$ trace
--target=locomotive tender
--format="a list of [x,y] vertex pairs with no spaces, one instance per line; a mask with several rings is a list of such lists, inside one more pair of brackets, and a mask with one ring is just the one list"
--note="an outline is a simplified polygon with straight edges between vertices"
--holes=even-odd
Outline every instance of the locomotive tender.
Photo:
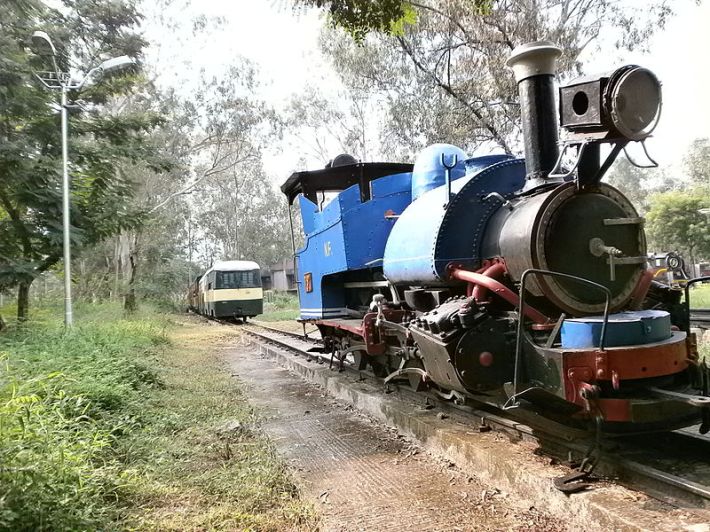
[[[359,163],[349,156],[339,156],[321,170],[294,173],[281,188],[291,204],[298,199],[305,236],[304,248],[295,253],[302,320],[317,324],[327,351],[341,361],[350,355],[361,370],[369,366],[387,382],[406,379],[414,389],[427,388],[456,401],[475,399],[503,408],[524,407],[563,422],[601,427],[608,432],[664,430],[702,422],[701,433],[710,427],[707,369],[688,326],[687,312],[676,291],[664,290],[653,281],[647,262],[644,222],[625,195],[600,180],[628,142],[643,141],[657,125],[661,107],[660,83],[652,72],[632,64],[601,76],[580,78],[559,89],[559,120],[566,137],[559,143],[554,79],[555,63],[562,50],[545,40],[516,48],[508,61],[519,87],[525,160],[502,155],[468,158],[461,149],[439,143],[420,153],[415,164]],[[563,167],[564,153],[574,156],[568,168]],[[327,204],[327,193],[337,193]]]

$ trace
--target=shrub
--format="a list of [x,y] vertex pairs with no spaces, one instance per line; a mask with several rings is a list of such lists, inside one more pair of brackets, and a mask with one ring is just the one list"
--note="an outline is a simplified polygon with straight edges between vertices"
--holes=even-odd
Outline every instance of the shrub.
[[57,321],[48,320],[12,330],[0,337],[1,362],[0,375],[0,529],[27,530],[70,530],[103,528],[116,517],[115,503],[127,479],[113,449],[117,436],[132,431],[141,425],[142,402],[146,389],[161,385],[154,369],[154,348],[167,341],[162,328],[153,320],[146,322],[117,319],[118,308],[108,309],[97,306],[89,319],[76,320],[81,324],[66,333]]

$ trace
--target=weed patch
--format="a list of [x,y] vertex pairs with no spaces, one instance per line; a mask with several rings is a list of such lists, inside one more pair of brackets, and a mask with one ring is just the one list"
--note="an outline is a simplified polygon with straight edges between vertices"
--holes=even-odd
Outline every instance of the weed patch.
[[710,308],[710,283],[695,284],[690,291],[690,304],[691,308],[704,309]]
[[137,529],[280,529],[311,528],[314,521],[309,508],[299,504],[297,491],[278,456],[258,430],[258,418],[234,380],[222,367],[213,347],[224,338],[223,328],[147,310],[126,320],[116,305],[98,305],[79,309],[76,328],[65,333],[60,321],[44,315],[30,325],[15,327],[0,336],[0,529],[26,530]]
[[83,529],[99,527],[113,520],[117,514],[112,501],[119,500],[124,482],[122,466],[112,451],[117,439],[141,424],[140,398],[161,383],[154,369],[155,347],[168,341],[164,331],[154,323],[149,324],[118,319],[109,321],[84,318],[75,329],[66,333],[58,320],[45,319],[33,324],[15,328],[0,336],[0,486],[0,528],[20,530]]
[[264,307],[264,313],[258,317],[259,320],[266,321],[271,321],[294,320],[298,318],[300,313],[298,297],[294,294],[279,292],[273,292],[270,297],[265,300]]
[[289,473],[271,445],[259,432],[259,416],[249,404],[237,380],[231,376],[214,346],[227,340],[237,341],[239,331],[197,318],[184,317],[172,335],[174,343],[170,358],[164,360],[165,387],[155,392],[148,409],[156,414],[154,423],[141,433],[123,441],[124,463],[141,473],[134,496],[138,504],[127,510],[126,520],[134,527],[142,529],[180,530],[189,529],[216,529],[288,530],[313,528],[315,521],[310,507],[302,505]]

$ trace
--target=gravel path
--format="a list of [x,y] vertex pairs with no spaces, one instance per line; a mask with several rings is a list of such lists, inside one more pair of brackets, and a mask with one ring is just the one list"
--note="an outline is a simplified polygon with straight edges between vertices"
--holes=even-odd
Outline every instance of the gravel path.
[[451,464],[432,456],[392,430],[328,396],[322,389],[264,358],[252,346],[227,349],[226,355],[235,376],[246,385],[252,402],[266,417],[263,428],[292,467],[305,497],[313,501],[322,518],[322,529],[335,531],[374,530],[566,530],[563,524],[527,503],[465,474]]

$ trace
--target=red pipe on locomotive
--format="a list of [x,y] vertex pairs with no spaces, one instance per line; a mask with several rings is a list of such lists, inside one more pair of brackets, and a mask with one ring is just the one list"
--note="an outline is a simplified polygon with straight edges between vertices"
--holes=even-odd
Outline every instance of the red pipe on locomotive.
[[[491,291],[514,306],[518,307],[520,302],[519,296],[500,282],[492,277],[489,273],[496,275],[505,271],[505,267],[499,263],[490,267],[483,274],[454,267],[450,268],[450,277],[473,284],[474,285],[473,294],[477,301],[480,301],[476,296],[476,289],[480,287],[479,296],[487,290]],[[551,322],[551,319],[529,305],[526,305],[523,314],[538,324],[546,324]]]

